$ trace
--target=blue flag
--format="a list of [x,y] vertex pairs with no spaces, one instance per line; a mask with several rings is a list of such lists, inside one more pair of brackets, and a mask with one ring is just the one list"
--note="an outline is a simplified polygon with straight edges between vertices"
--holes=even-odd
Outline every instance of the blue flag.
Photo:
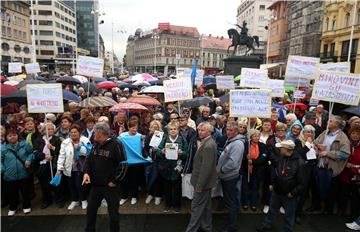
[[193,68],[191,74],[192,86],[196,85],[195,84],[195,80],[197,72],[197,65],[198,61],[196,58],[193,63]]
[[151,158],[144,158],[142,155],[142,143],[140,134],[135,136],[119,136],[118,138],[122,143],[124,146],[127,158],[127,163],[130,165],[135,164],[139,164],[152,162]]

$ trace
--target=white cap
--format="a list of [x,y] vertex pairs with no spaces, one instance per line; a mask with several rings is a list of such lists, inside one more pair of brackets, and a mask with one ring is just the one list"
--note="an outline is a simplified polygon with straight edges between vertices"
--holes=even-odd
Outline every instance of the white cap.
[[281,142],[276,144],[277,149],[278,148],[282,148],[280,147],[286,148],[290,150],[293,150],[295,147],[295,143],[293,141],[289,140],[285,140]]

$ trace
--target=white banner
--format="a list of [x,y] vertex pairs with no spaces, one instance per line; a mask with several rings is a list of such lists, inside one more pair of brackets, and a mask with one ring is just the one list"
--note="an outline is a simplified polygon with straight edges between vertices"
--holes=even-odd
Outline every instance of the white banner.
[[192,99],[193,98],[192,93],[192,88],[191,79],[189,78],[179,78],[181,79],[167,80],[163,82],[164,90],[164,96],[165,102],[169,102],[176,101]]
[[83,75],[87,77],[96,77],[101,78],[103,75],[104,60],[99,58],[84,56],[79,56],[79,58],[77,62],[77,74],[79,75]]
[[229,102],[230,104],[230,117],[252,117],[269,118],[271,115],[271,102],[272,104],[271,95],[271,91],[263,89],[256,89],[252,90],[230,90]]
[[31,74],[35,74],[41,72],[40,68],[39,63],[27,63],[29,64],[25,64],[25,67],[26,73]]
[[319,100],[311,98],[309,102],[309,106],[317,106],[319,104]]
[[241,71],[241,77],[240,86],[243,87],[262,88],[267,88],[268,86],[267,82],[268,78],[268,70],[264,70],[249,68],[242,68]]
[[[192,69],[188,68],[178,68],[177,71],[177,76],[181,78],[183,77],[187,77],[191,79],[191,77]],[[203,84],[203,82],[204,70],[197,69],[196,71],[195,84],[197,86],[199,86]]]
[[284,87],[284,81],[282,80],[278,80],[268,79],[268,90],[269,88],[272,92],[272,97],[284,97],[285,90]]
[[332,63],[320,64],[319,66],[319,70],[326,71],[342,72],[346,73],[350,73],[350,62],[340,62],[336,63]]
[[234,76],[230,75],[225,75],[223,76],[216,76],[216,83],[217,89],[235,89]]
[[305,98],[306,94],[305,96],[304,91],[295,91],[293,97],[294,98],[300,99]]
[[11,73],[22,73],[22,68],[23,64],[19,62],[15,62],[17,63],[8,63],[8,72]]
[[314,90],[313,88],[312,98],[331,102],[335,102],[344,104],[349,105],[353,105],[357,106],[359,104],[360,92],[360,75],[357,74],[343,73],[327,71],[319,71],[317,78],[314,84]]
[[28,111],[30,113],[60,113],[64,112],[63,101],[63,93],[61,84],[26,84],[27,95]]
[[290,87],[304,87],[309,86],[310,82],[310,80],[315,79],[318,68],[319,62],[320,62],[320,58],[310,57],[299,56],[295,56],[289,55],[288,59],[285,76],[285,86]]

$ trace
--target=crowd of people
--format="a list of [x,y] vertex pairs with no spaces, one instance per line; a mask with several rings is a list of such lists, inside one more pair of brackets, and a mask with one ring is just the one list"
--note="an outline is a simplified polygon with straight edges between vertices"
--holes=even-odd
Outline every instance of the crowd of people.
[[[269,231],[279,211],[285,218],[284,231],[292,231],[295,223],[300,223],[303,212],[321,212],[325,215],[350,213],[355,221],[345,225],[353,230],[360,230],[360,197],[359,191],[360,173],[360,117],[354,116],[348,119],[335,115],[329,115],[322,104],[303,111],[289,109],[284,113],[273,107],[270,118],[234,118],[229,115],[229,104],[216,100],[207,105],[191,108],[177,107],[175,103],[164,103],[163,107],[150,107],[148,111],[140,113],[126,112],[111,113],[108,108],[79,108],[77,103],[70,101],[66,112],[57,114],[28,114],[25,106],[20,106],[18,113],[8,114],[3,110],[1,117],[1,149],[2,207],[9,206],[8,216],[14,216],[19,208],[20,198],[24,214],[31,213],[31,201],[37,193],[35,183],[40,185],[42,203],[40,207],[44,210],[54,203],[62,209],[68,201],[67,210],[73,210],[76,206],[88,211],[87,231],[94,231],[96,211],[101,203],[109,207],[112,231],[118,231],[118,207],[125,204],[136,205],[141,194],[146,193],[145,203],[159,206],[164,200],[164,212],[180,212],[184,187],[184,178],[191,173],[191,184],[194,188],[191,210],[191,218],[186,231],[212,231],[211,215],[212,191],[220,186],[222,190],[221,197],[217,196],[218,208],[225,207],[228,211],[228,219],[223,231],[237,231],[237,220],[239,211],[262,211],[266,214],[263,224],[256,230]],[[142,158],[153,162],[126,163],[127,154],[123,140],[129,136],[140,137],[141,143],[126,146],[140,146]],[[117,88],[103,94],[121,102],[138,93],[126,89],[120,93]],[[152,139],[158,131],[164,133],[160,143],[152,147]],[[54,176],[62,177],[56,186],[50,184]],[[79,96],[85,99],[86,95],[80,88]]]

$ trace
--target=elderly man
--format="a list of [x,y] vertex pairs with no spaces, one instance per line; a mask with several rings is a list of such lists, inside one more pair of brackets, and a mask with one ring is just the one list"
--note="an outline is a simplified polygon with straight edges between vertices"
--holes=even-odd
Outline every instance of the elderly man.
[[195,138],[197,134],[195,130],[192,128],[188,126],[188,119],[187,115],[181,115],[178,117],[179,127],[179,132],[186,140],[189,145],[191,140]]
[[218,161],[217,167],[216,169],[222,184],[224,199],[225,206],[229,212],[228,221],[225,225],[224,231],[230,232],[237,231],[237,220],[240,206],[239,197],[238,199],[239,192],[237,186],[240,176],[239,172],[241,167],[244,153],[244,148],[245,136],[239,134],[238,123],[233,121],[227,123],[226,128],[227,140],[225,144],[224,149]]
[[324,111],[324,106],[321,104],[319,104],[316,108],[315,113],[316,111],[316,124],[318,125],[324,130],[326,129],[328,118],[329,116],[327,111],[325,109]]
[[196,121],[196,125],[198,125],[202,122],[208,121],[206,120],[209,118],[211,110],[210,107],[204,106],[206,107],[203,107],[201,114],[202,112],[202,116],[197,119]]
[[94,128],[94,140],[95,144],[89,155],[86,159],[84,169],[83,184],[92,184],[90,193],[88,198],[87,217],[86,227],[85,231],[90,232],[95,232],[97,212],[103,198],[105,198],[108,206],[108,210],[110,218],[110,232],[119,232],[119,213],[118,211],[119,207],[118,198],[119,200],[118,192],[116,187],[124,176],[126,171],[126,164],[123,162],[126,161],[126,156],[124,148],[120,141],[115,138],[110,137],[111,132],[109,126],[104,123],[97,123]]
[[325,206],[324,213],[329,214],[333,213],[334,200],[335,202],[339,184],[338,175],[342,172],[346,164],[347,160],[350,155],[350,143],[347,136],[342,130],[345,125],[345,123],[340,116],[334,116],[334,115],[329,118],[328,131],[324,131],[315,141],[314,143],[318,149],[318,155],[320,158],[318,165],[317,176],[318,174],[320,196],[325,202]]
[[207,122],[199,123],[198,131],[200,142],[193,161],[193,167],[191,179],[191,183],[194,187],[194,197],[191,204],[191,219],[185,232],[197,232],[201,227],[201,231],[205,231],[212,232],[212,217],[211,194],[211,190],[216,184],[217,174],[216,174],[217,146],[215,142],[212,138],[213,126]]

